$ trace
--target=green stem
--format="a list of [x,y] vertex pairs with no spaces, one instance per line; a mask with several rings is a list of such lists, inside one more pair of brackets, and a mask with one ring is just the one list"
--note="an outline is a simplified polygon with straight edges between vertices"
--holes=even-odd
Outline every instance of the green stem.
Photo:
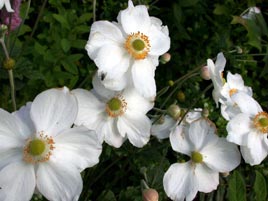
[[96,20],[96,0],[93,0],[93,22],[97,21]]

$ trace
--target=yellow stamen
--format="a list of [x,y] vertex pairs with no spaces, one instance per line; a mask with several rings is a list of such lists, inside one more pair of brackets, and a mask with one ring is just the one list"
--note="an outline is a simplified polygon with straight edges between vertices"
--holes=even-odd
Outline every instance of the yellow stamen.
[[106,111],[109,116],[114,118],[120,116],[124,114],[126,110],[127,104],[125,100],[121,95],[118,95],[109,100],[106,104]]
[[254,118],[254,124],[255,128],[259,130],[262,133],[267,134],[268,132],[268,114],[265,112],[259,112]]
[[229,95],[230,97],[239,91],[235,88],[233,88],[229,90]]

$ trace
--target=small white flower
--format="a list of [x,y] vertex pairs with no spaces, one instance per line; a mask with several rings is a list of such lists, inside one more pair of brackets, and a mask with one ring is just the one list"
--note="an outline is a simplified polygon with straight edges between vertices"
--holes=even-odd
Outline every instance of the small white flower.
[[178,127],[171,133],[170,138],[171,145],[174,151],[188,155],[191,159],[187,162],[183,163],[176,163],[171,165],[165,174],[163,179],[164,189],[167,195],[173,200],[177,201],[190,200],[194,199],[198,191],[207,193],[216,189],[219,183],[219,172],[228,172],[237,167],[240,163],[240,154],[236,145],[225,140],[225,138],[219,138],[215,133],[215,127],[205,119],[200,119],[193,122],[189,125],[185,127]]
[[10,0],[0,0],[0,11],[5,5],[5,7],[8,12],[14,12],[14,11],[11,7]]
[[[157,18],[149,16],[146,6],[142,5],[134,6],[131,0],[129,0],[127,9],[120,11],[117,18],[118,22],[98,21],[92,24],[88,42],[87,41],[86,49],[90,58],[93,59],[98,68],[98,76],[105,75],[103,79],[111,80],[121,80],[128,70],[131,75],[130,80],[138,92],[145,97],[153,99],[156,94],[156,87],[154,77],[155,69],[159,62],[158,61],[159,56],[167,52],[170,46],[170,39],[168,35],[168,30],[166,26],[162,26],[161,20]],[[116,89],[123,90],[115,84],[121,84],[117,81],[113,81],[113,85],[106,84],[105,87],[114,90]]]
[[53,89],[42,92],[36,97],[32,103],[29,103],[24,107],[12,114],[0,109],[0,138],[1,142],[0,153],[0,200],[5,201],[29,201],[34,193],[35,189],[43,195],[49,200],[64,200],[69,201],[78,200],[83,184],[80,172],[86,168],[94,165],[98,163],[100,154],[102,149],[97,139],[95,132],[91,131],[84,127],[79,127],[71,128],[77,115],[77,102],[75,98],[66,87],[61,89]]
[[242,18],[247,19],[253,19],[257,16],[254,15],[258,14],[262,13],[261,12],[259,8],[257,7],[251,7],[247,9],[247,11],[243,16],[242,14]]
[[231,98],[236,103],[239,108],[241,112],[234,117],[228,122],[227,127],[227,133],[228,131],[227,139],[228,141],[241,145],[241,152],[243,157],[245,161],[251,165],[256,165],[261,163],[268,154],[268,141],[267,137],[268,131],[268,114],[262,110],[261,106],[252,97],[245,93],[241,92],[233,95]]
[[227,77],[227,81],[222,88],[221,92],[222,98],[220,99],[221,105],[221,113],[223,117],[227,120],[229,120],[237,114],[240,113],[240,110],[238,106],[232,101],[231,96],[235,94],[240,92],[244,92],[251,96],[252,96],[252,91],[251,87],[248,87],[244,85],[244,82],[240,74],[233,74],[229,72],[228,71]]
[[222,74],[224,70],[226,62],[226,60],[222,52],[220,52],[217,56],[217,58],[215,64],[214,63],[211,59],[207,59],[207,65],[209,72],[210,77],[213,83],[214,88],[212,92],[212,95],[215,102],[218,108],[218,105],[221,95],[220,93],[224,84]]
[[126,88],[125,90],[117,92],[106,89],[102,90],[104,88],[98,80],[94,80],[94,89],[90,91],[82,89],[76,89],[72,91],[77,96],[79,109],[77,118],[75,122],[76,125],[83,125],[90,129],[96,130],[100,143],[104,141],[110,145],[119,148],[127,137],[133,145],[137,147],[142,147],[149,141],[151,125],[150,119],[145,114],[153,107],[153,103],[138,94],[133,88]]

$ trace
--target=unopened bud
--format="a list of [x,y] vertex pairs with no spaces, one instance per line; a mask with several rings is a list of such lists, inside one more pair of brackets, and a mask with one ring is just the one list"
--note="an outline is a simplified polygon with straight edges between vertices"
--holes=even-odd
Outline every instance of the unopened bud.
[[228,175],[231,173],[228,172],[224,172],[220,174],[224,177],[230,176]]
[[180,102],[184,102],[185,100],[185,94],[181,91],[180,90],[177,94],[177,98]]
[[237,46],[236,45],[236,50],[238,54],[242,54],[243,53],[243,49],[241,47]]
[[142,194],[143,200],[144,201],[157,201],[159,200],[159,196],[157,191],[154,189],[148,188],[150,189],[145,189]]
[[201,69],[201,77],[205,80],[210,80],[211,79],[210,74],[208,67],[209,66],[203,66]]
[[7,70],[10,70],[14,68],[15,64],[15,60],[11,58],[6,58],[8,59],[5,59],[3,63],[3,67]]
[[202,111],[202,116],[204,117],[208,117],[209,115],[209,110],[206,108],[205,107]]
[[168,83],[168,84],[171,88],[174,84],[174,81],[173,80],[169,80]]
[[7,25],[3,24],[0,26],[0,38],[3,39],[8,29]]
[[161,54],[160,61],[163,65],[164,64],[168,63],[170,61],[171,57],[172,56],[168,53],[166,53],[162,55]]
[[181,109],[178,105],[174,104],[173,104],[168,107],[167,112],[174,120],[178,120],[180,117],[181,113]]

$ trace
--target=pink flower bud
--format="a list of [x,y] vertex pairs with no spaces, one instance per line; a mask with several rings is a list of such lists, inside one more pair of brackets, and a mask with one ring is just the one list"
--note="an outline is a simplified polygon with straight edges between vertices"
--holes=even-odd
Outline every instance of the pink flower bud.
[[210,80],[211,79],[209,71],[208,66],[203,66],[201,69],[201,77],[205,80]]
[[168,53],[163,54],[160,58],[160,62],[163,64],[165,64],[170,61],[171,57],[172,56]]
[[159,196],[157,191],[154,189],[148,188],[150,189],[145,189],[143,192],[142,197],[143,195],[143,201],[157,201],[159,200]]

